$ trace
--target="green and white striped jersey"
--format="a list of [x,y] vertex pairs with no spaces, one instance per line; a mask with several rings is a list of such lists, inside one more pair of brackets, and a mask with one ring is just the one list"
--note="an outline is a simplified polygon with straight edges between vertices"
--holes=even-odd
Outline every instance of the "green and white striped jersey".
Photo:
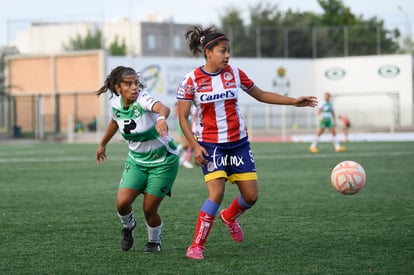
[[321,114],[321,116],[326,119],[333,119],[333,107],[332,103],[328,101],[323,101],[320,108]]
[[129,154],[138,164],[157,164],[164,161],[168,151],[172,154],[178,155],[178,150],[170,135],[163,137],[158,134],[155,127],[157,120],[159,114],[152,112],[152,107],[158,100],[154,99],[146,90],[140,90],[137,100],[127,108],[124,108],[121,97],[115,95],[109,100],[112,108],[112,119],[117,123],[119,130],[123,137],[128,143],[129,150],[130,150]]

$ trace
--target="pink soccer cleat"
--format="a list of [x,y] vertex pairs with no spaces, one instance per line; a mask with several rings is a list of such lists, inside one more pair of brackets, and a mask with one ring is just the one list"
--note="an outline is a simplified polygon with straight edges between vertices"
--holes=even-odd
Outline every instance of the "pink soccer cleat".
[[220,217],[222,221],[230,231],[230,234],[234,241],[238,242],[242,242],[244,238],[244,236],[242,228],[241,228],[239,223],[236,219],[232,222],[227,221],[224,217],[223,215],[224,213],[224,209],[220,211]]
[[187,250],[186,254],[187,258],[191,259],[195,259],[200,260],[204,259],[204,257],[202,253],[203,247],[195,245],[191,245]]

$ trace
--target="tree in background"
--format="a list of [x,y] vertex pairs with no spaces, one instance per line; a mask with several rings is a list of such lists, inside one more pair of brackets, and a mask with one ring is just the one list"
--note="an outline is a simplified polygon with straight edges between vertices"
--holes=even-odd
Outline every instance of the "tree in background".
[[[232,54],[236,56],[246,54],[243,56],[248,56],[248,54],[251,50],[251,44],[255,41],[250,38],[248,34],[245,32],[243,22],[240,11],[234,7],[230,7],[225,10],[225,16],[220,16],[223,31],[229,36],[231,43],[237,42],[239,45],[232,47]],[[241,40],[244,43],[240,43]]]
[[[250,15],[251,25],[246,25],[243,21],[241,15],[242,11],[238,7],[232,6],[228,7],[225,11],[225,15],[220,17],[221,23],[221,27],[225,33],[229,36],[232,43],[232,54],[235,56],[254,57],[258,56],[258,52],[262,56],[266,56],[271,55],[271,52],[277,53],[277,52],[281,51],[280,46],[277,42],[281,31],[276,28],[279,23],[281,13],[278,9],[277,5],[268,3],[260,3],[256,6],[251,8]],[[260,47],[261,51],[256,50]]]
[[[320,21],[321,26],[330,26],[325,33],[318,34],[318,41],[322,42],[319,49],[321,54],[317,57],[337,56],[341,52],[347,52],[348,55],[369,55],[383,53],[396,53],[398,49],[398,44],[392,39],[401,36],[398,30],[389,31],[384,28],[384,21],[376,17],[364,20],[362,15],[357,16],[352,13],[349,7],[345,6],[341,0],[318,0],[319,4],[324,11]],[[344,47],[338,47],[342,45]]]
[[123,38],[121,43],[118,42],[119,38],[120,37],[116,36],[114,41],[110,44],[108,51],[111,56],[125,56],[126,54],[127,46],[126,48],[125,38],[124,40]]
[[[102,33],[98,28],[96,31],[92,31],[89,29],[85,37],[83,37],[79,34],[76,35],[76,37],[71,37],[68,44],[63,46],[66,51],[78,51],[98,49],[104,49],[103,42],[103,38]],[[117,35],[114,40],[110,45],[108,49],[108,54],[115,56],[125,56],[127,49],[125,39],[122,39],[122,42],[119,41],[119,37]]]
[[283,28],[287,34],[285,34],[285,38],[287,41],[284,40],[285,47],[284,56],[285,57],[304,58],[313,56],[313,50],[314,45],[313,41],[314,37],[314,26],[320,26],[320,20],[319,16],[311,12],[296,12],[291,9],[288,9],[283,18],[282,23]]
[[[250,15],[251,24],[248,29],[249,29],[250,37],[257,41],[256,37],[260,32],[260,44],[256,44],[260,46],[261,52],[260,57],[269,57],[282,54],[283,56],[283,48],[284,44],[278,43],[284,36],[284,30],[281,28],[273,28],[278,25],[282,20],[282,12],[278,11],[278,7],[276,4],[264,3],[259,3],[255,8],[251,10]],[[254,52],[256,57],[258,55]]]
[[98,29],[92,32],[89,28],[85,37],[83,37],[79,34],[76,35],[76,37],[70,37],[68,45],[64,45],[64,49],[67,51],[80,51],[85,50],[102,49],[103,47],[102,38],[102,34],[101,30]]
[[241,10],[234,7],[228,8],[227,13],[221,17],[221,28],[231,37],[234,56],[286,57],[299,58],[342,56],[349,56],[398,53],[399,49],[398,39],[401,35],[397,29],[391,31],[385,29],[383,20],[375,17],[365,20],[362,15],[358,16],[352,13],[350,8],[344,5],[341,0],[316,0],[323,10],[323,14],[316,14],[312,12],[296,12],[290,9],[284,13],[279,10],[277,5],[268,3],[260,3],[250,8],[250,25],[245,24],[241,18]]

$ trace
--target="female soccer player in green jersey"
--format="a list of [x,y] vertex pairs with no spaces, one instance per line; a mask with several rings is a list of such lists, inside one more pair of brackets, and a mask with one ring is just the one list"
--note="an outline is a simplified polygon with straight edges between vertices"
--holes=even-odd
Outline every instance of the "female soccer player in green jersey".
[[317,145],[320,137],[323,133],[325,129],[328,129],[331,133],[336,152],[342,152],[346,150],[346,148],[340,145],[340,143],[336,135],[335,127],[336,127],[335,113],[331,101],[330,102],[331,95],[328,91],[324,95],[324,100],[318,110],[319,126],[315,137],[310,147],[309,148],[310,152],[314,153],[318,153]]
[[133,235],[136,225],[136,221],[133,213],[132,204],[139,194],[143,194],[143,209],[148,235],[148,242],[144,248],[144,252],[150,252],[161,251],[161,236],[163,224],[158,209],[164,197],[171,194],[171,189],[177,175],[179,164],[177,147],[168,132],[168,125],[166,120],[170,113],[170,109],[158,100],[152,97],[144,88],[138,77],[137,73],[133,68],[118,66],[107,77],[103,86],[95,93],[99,96],[109,90],[111,93],[110,104],[112,108],[112,118],[110,122],[96,152],[96,160],[98,164],[102,163],[107,159],[106,146],[111,139],[118,130],[122,136],[127,142],[129,150],[117,195],[116,206],[119,217],[123,225],[121,247],[124,251],[128,251],[133,245]]

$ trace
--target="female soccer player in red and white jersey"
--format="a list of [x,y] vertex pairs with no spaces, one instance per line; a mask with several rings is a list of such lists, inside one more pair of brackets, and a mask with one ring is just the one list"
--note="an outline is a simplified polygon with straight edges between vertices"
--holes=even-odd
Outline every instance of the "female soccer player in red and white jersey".
[[[199,26],[192,26],[187,31],[185,36],[193,56],[202,53],[206,60],[205,64],[187,73],[177,90],[178,108],[178,118],[183,132],[193,148],[195,164],[201,166],[208,191],[208,197],[199,211],[193,242],[187,250],[186,256],[191,259],[204,259],[202,251],[220,205],[223,199],[226,181],[236,184],[240,193],[227,208],[223,209],[219,214],[222,221],[229,230],[232,238],[237,242],[242,242],[244,238],[243,232],[236,218],[255,204],[258,198],[258,185],[255,165],[249,142],[245,124],[238,105],[238,93],[240,89],[261,102],[272,104],[291,105],[299,107],[305,106],[316,107],[317,99],[312,96],[293,98],[260,89],[242,70],[229,64],[230,52],[230,46],[229,39],[224,34],[217,32],[212,26],[205,29]],[[188,120],[190,109],[192,103],[197,107],[197,120],[196,139],[194,139]]]

